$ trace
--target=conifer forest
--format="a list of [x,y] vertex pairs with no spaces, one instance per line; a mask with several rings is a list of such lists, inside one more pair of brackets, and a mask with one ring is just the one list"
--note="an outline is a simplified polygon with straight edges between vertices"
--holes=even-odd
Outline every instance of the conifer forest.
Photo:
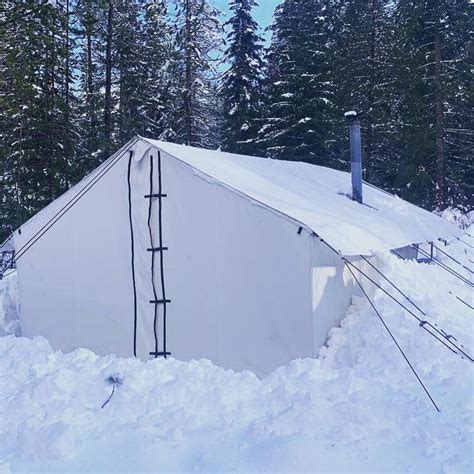
[[473,206],[473,96],[472,59],[473,3],[469,0],[282,0],[274,12],[272,24],[264,29],[253,16],[257,0],[231,0],[224,15],[212,0],[0,0],[0,240],[73,185],[137,134],[178,143],[276,159],[302,161],[344,170],[350,167],[348,134],[343,112],[354,110],[361,112],[365,180],[429,210],[457,207],[466,210]]

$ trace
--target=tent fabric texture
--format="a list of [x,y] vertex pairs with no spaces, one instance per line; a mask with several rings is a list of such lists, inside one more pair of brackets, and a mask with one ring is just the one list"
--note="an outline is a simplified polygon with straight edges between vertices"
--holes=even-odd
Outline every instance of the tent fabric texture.
[[[295,358],[314,357],[326,340],[328,331],[341,322],[353,297],[361,292],[341,257],[345,256],[374,279],[378,278],[361,254],[376,262],[378,252],[435,239],[458,236],[458,229],[440,218],[373,187],[364,185],[364,206],[350,200],[350,174],[308,164],[234,155],[136,137],[86,178],[22,226],[14,235],[16,251],[23,332],[26,336],[45,335],[57,349],[70,350],[84,346],[100,354],[136,355],[144,359],[168,353],[179,359],[207,358],[226,368],[252,370],[261,376]],[[367,280],[362,283],[370,295],[375,288]]]

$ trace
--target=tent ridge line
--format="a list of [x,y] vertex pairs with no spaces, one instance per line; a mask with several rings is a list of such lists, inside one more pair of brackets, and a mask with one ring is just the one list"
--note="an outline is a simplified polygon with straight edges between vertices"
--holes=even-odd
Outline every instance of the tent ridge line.
[[229,184],[222,181],[207,173],[200,170],[171,153],[150,142],[145,137],[139,137],[140,139],[145,141],[153,147],[171,157],[179,163],[201,175],[207,177],[215,183],[218,184],[232,192],[250,201],[254,204],[258,205],[275,214],[286,219],[298,227],[302,227],[311,233],[315,233],[311,227],[286,213],[264,203]]
[[[145,137],[138,135],[136,137],[152,147],[161,151],[174,159],[179,163],[191,169],[199,175],[209,178],[213,182],[218,184],[236,194],[247,199],[256,205],[258,205],[277,215],[286,219],[298,227],[302,227],[307,230],[310,234],[314,234],[333,250],[337,255],[342,256],[343,252],[335,249],[318,235],[319,230],[315,229],[307,224],[286,213],[267,204],[255,198],[227,183],[199,169],[170,152],[161,148],[156,144]],[[364,184],[366,184],[370,187],[393,197],[398,197],[370,183],[364,181]],[[396,247],[388,247],[382,250],[389,252],[395,248],[407,246],[413,244],[413,242],[405,242]],[[358,250],[351,253],[347,253],[348,256],[357,256],[361,254]],[[363,254],[367,256],[372,256],[373,252]],[[409,205],[413,207],[418,207],[415,205],[408,202]],[[457,237],[449,237],[454,240]]]

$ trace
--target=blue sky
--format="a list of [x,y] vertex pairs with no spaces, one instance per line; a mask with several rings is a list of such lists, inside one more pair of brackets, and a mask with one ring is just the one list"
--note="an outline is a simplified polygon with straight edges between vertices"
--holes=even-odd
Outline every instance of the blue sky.
[[[259,7],[254,9],[254,17],[260,24],[264,28],[271,24],[273,12],[276,6],[282,0],[259,0]],[[228,11],[228,0],[213,0],[215,5],[224,12]]]

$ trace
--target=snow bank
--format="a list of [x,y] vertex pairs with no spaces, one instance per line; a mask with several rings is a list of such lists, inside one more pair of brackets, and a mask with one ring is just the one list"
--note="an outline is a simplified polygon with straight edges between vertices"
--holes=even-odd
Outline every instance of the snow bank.
[[[374,299],[377,306],[441,409],[441,414],[435,411],[375,315],[364,300],[356,301],[340,328],[332,329],[328,343],[317,360],[296,360],[261,380],[249,372],[236,373],[222,369],[205,360],[186,363],[171,359],[144,362],[132,358],[100,357],[83,348],[68,354],[53,350],[44,338],[27,339],[10,336],[0,338],[0,472],[45,470],[50,472],[147,471],[215,471],[426,472],[473,472],[473,365],[458,358],[419,328],[417,323],[379,291]],[[437,267],[384,256],[384,271],[431,315],[431,320],[456,337],[473,352],[473,312],[447,291],[471,302],[473,298],[467,287]],[[100,408],[113,389],[105,380],[116,373],[124,380],[105,408]],[[460,258],[473,259],[465,246],[458,242],[448,248]]]
[[0,281],[0,336],[12,334],[19,336],[21,335],[21,330],[19,318],[19,303],[16,272],[15,270],[8,270]]
[[440,216],[462,229],[467,229],[470,225],[474,224],[474,210],[467,213],[463,213],[460,209],[456,208],[448,208],[443,211],[439,213]]

